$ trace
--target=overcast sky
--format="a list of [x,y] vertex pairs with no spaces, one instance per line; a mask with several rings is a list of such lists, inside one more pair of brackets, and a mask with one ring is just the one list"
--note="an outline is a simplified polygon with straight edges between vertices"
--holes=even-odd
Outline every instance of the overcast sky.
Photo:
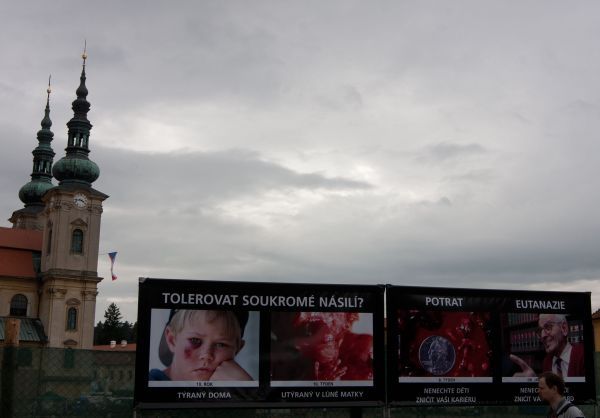
[[[172,2],[72,1],[2,2],[0,34],[0,226],[8,226],[11,212],[22,207],[17,190],[30,179],[32,152],[45,105],[47,76],[52,73],[51,117],[53,122],[55,162],[64,155],[70,106],[78,86],[84,38],[88,44],[87,82],[91,112],[90,157],[102,171],[93,187],[111,196],[104,203],[98,274],[106,279],[99,285],[96,321],[101,320],[108,303],[115,301],[128,321],[136,318],[138,276],[195,279],[416,285],[489,288],[592,291],[592,308],[600,308],[600,223],[599,208],[600,126],[600,3],[596,1],[296,1],[214,1]],[[108,251],[118,251],[115,282],[110,282]]]

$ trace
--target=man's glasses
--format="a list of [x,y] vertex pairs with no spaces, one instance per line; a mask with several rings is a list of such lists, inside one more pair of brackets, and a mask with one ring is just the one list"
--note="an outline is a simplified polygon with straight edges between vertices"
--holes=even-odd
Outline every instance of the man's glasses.
[[549,334],[553,329],[554,325],[557,325],[561,323],[559,322],[551,321],[547,321],[542,327],[537,328],[536,333],[539,339],[545,332],[545,334]]

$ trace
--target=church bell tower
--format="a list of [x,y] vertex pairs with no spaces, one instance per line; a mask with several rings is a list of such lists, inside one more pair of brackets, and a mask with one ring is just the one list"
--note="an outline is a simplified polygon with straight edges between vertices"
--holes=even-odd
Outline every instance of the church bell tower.
[[13,224],[13,228],[36,230],[43,230],[44,226],[43,217],[44,204],[42,198],[47,191],[55,186],[52,183],[52,168],[53,158],[55,154],[52,149],[51,144],[54,135],[51,130],[52,122],[50,118],[50,97],[51,90],[49,78],[47,93],[48,94],[44,117],[41,123],[41,129],[37,132],[38,145],[32,152],[34,157],[33,162],[33,167],[31,175],[31,180],[19,190],[19,197],[25,207],[14,212],[9,220]]
[[88,91],[86,85],[86,54],[84,51],[80,84],[76,91],[77,98],[72,102],[73,118],[67,123],[68,139],[65,156],[53,165],[52,174],[60,183],[46,191],[42,199],[45,208],[43,212],[43,240],[41,262],[42,281],[39,314],[48,338],[50,347],[92,348],[97,285],[102,279],[97,272],[102,203],[108,196],[92,188],[92,183],[99,177],[100,171],[96,163],[89,159],[90,147],[90,133],[92,125],[86,117],[91,105],[87,100]]

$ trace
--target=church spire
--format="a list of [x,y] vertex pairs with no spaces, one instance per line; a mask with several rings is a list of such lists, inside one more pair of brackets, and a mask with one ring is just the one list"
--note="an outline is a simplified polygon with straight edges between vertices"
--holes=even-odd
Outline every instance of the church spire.
[[82,70],[80,77],[80,84],[76,91],[77,98],[72,102],[73,118],[67,123],[68,131],[68,144],[66,150],[66,155],[55,164],[53,170],[54,177],[59,181],[59,185],[68,184],[77,184],[89,187],[99,176],[100,171],[97,165],[89,159],[89,139],[92,126],[87,117],[87,114],[90,108],[90,104],[87,100],[88,91],[86,85],[86,63],[87,55],[85,47],[82,56],[83,61]]
[[51,78],[49,77],[47,92],[47,100],[44,117],[41,122],[41,128],[37,134],[38,145],[32,152],[34,157],[33,162],[33,168],[31,176],[31,181],[24,185],[19,192],[19,197],[26,207],[33,206],[43,206],[41,198],[53,185],[51,181],[52,177],[52,168],[53,158],[55,154],[52,149],[51,144],[54,134],[50,129],[52,125],[50,117],[50,112],[49,99],[51,91]]

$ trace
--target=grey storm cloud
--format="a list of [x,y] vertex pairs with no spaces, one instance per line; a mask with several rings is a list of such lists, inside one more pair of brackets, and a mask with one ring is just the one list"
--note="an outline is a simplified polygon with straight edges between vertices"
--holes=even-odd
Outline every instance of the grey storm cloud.
[[[65,154],[66,128],[79,79],[84,39],[88,44],[87,78],[93,128],[90,157],[102,172],[94,187],[110,195],[103,208],[101,251],[118,250],[119,281],[101,283],[97,316],[111,300],[122,300],[122,310],[128,319],[134,318],[137,276],[286,281],[413,284],[474,287],[545,288],[570,284],[570,289],[595,291],[600,275],[600,238],[598,170],[600,163],[600,93],[596,75],[600,73],[598,1],[586,0],[573,4],[558,0],[521,2],[461,0],[452,2],[277,1],[127,2],[111,1],[89,4],[63,0],[56,2],[6,2],[1,7],[0,60],[0,211],[5,220],[19,207],[18,189],[29,180],[35,138],[44,109],[48,74],[52,74],[51,116],[53,121],[55,161]],[[107,276],[107,260],[101,255],[98,274]]]
[[486,151],[484,147],[478,144],[459,144],[448,142],[442,142],[426,148],[424,153],[426,158],[432,159],[436,161],[442,161],[455,158],[480,154],[484,154]]
[[[161,199],[200,204],[205,202],[244,196],[276,189],[368,190],[373,187],[366,182],[336,177],[330,177],[316,173],[300,173],[275,163],[266,161],[255,152],[236,150],[213,152],[200,152],[153,154],[99,148],[94,154],[99,160],[110,161],[111,169],[102,172],[102,184],[113,190],[113,194],[124,194],[137,204],[147,204],[157,197],[159,190]],[[141,184],[139,178],[146,178]]]

